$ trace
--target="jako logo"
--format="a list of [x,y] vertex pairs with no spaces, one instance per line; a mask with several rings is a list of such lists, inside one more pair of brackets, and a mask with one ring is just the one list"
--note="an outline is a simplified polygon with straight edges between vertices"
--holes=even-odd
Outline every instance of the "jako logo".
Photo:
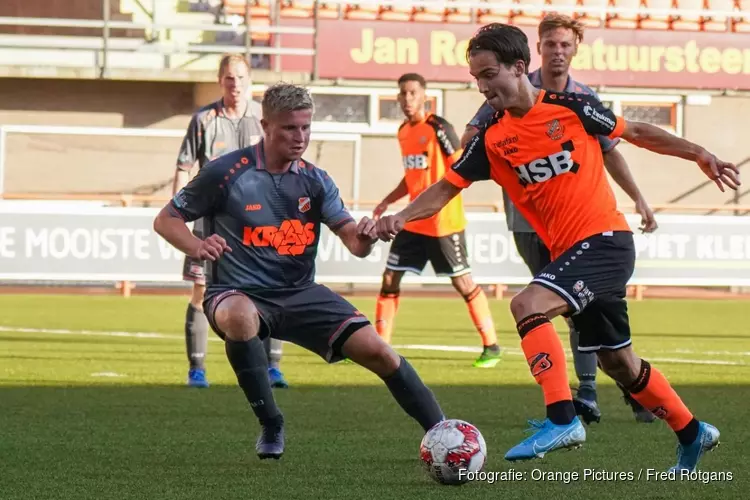
[[569,173],[576,173],[580,165],[574,161],[571,154],[574,150],[572,141],[568,141],[562,144],[564,150],[546,157],[534,160],[526,164],[522,164],[515,167],[516,172],[522,186],[544,182],[562,174]]
[[247,246],[260,247],[265,247],[270,246],[276,249],[279,255],[286,255],[297,256],[302,254],[307,246],[313,244],[315,240],[314,223],[307,223],[303,225],[301,221],[297,220],[285,220],[278,228],[271,226],[263,226],[254,228],[248,227],[244,227],[243,244]]
[[419,169],[428,169],[428,162],[427,155],[423,154],[419,155],[407,155],[402,157],[403,165],[406,170]]

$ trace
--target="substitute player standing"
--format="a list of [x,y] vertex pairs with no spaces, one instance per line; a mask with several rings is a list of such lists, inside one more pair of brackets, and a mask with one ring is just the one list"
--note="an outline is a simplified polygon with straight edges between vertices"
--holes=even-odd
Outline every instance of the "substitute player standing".
[[[401,230],[406,222],[430,217],[473,182],[491,179],[502,186],[551,251],[552,262],[533,278],[531,283],[510,302],[530,371],[544,392],[547,416],[543,422],[531,421],[535,433],[505,454],[506,460],[523,460],[542,456],[557,449],[581,446],[587,434],[575,412],[567,375],[565,354],[551,318],[561,314],[572,315],[580,334],[579,349],[596,352],[603,370],[628,389],[633,397],[672,428],[678,439],[677,463],[672,469],[693,471],[704,452],[713,449],[719,442],[719,431],[711,425],[696,419],[661,372],[633,352],[624,289],[634,270],[635,254],[633,235],[623,215],[617,209],[614,195],[606,178],[598,135],[619,138],[655,152],[694,161],[724,191],[724,184],[735,190],[740,185],[736,166],[721,161],[701,147],[648,124],[623,120],[595,98],[581,94],[549,92],[534,88],[527,76],[530,56],[527,37],[518,27],[498,24],[479,31],[467,46],[470,73],[476,78],[479,89],[497,113],[468,146],[464,154],[443,179],[431,187],[400,213],[379,219],[375,233],[387,242]],[[501,147],[508,138],[514,138],[515,151]],[[561,131],[553,136],[546,133],[552,128]]]
[[[314,101],[307,90],[294,85],[278,84],[268,89],[263,96],[263,126],[266,137],[258,145],[245,148],[211,162],[160,212],[154,223],[155,230],[175,247],[196,259],[208,259],[210,263],[205,303],[208,318],[214,330],[225,342],[226,353],[243,391],[262,428],[255,448],[260,458],[280,458],[284,450],[284,419],[275,402],[267,374],[266,356],[260,339],[267,336],[294,342],[333,363],[346,357],[380,376],[402,408],[426,430],[442,420],[443,414],[431,391],[424,385],[410,364],[382,340],[366,318],[341,296],[313,281],[321,224],[326,224],[355,256],[366,257],[376,241],[368,236],[375,222],[367,217],[358,225],[349,214],[332,179],[323,171],[301,159],[309,143]],[[185,222],[205,218],[207,225],[206,239],[201,239],[190,233]]]
[[[230,152],[255,144],[261,139],[263,132],[260,122],[261,107],[247,96],[250,83],[250,67],[245,58],[239,55],[227,55],[220,61],[218,78],[222,93],[222,99],[203,107],[192,117],[180,149],[173,189],[174,195],[187,184],[189,173],[197,161],[200,168],[210,161]],[[186,347],[190,366],[188,374],[188,385],[192,387],[208,387],[205,370],[205,361],[208,339],[208,324],[202,306],[205,290],[205,263],[187,256],[184,261],[183,274],[184,279],[193,282],[192,296],[188,305],[185,322]],[[282,342],[269,339],[265,344],[270,363],[269,374],[274,387],[289,387],[279,368],[282,351]],[[200,238],[203,233],[203,223],[199,220],[194,223],[194,234]]]
[[[572,79],[569,74],[570,65],[577,52],[578,44],[583,41],[584,26],[566,15],[550,14],[543,18],[538,27],[539,40],[537,50],[541,57],[541,67],[528,75],[529,80],[535,87],[558,92],[572,92],[590,95],[598,99],[597,93],[587,86]],[[571,348],[573,355],[575,369],[579,384],[574,400],[577,413],[588,423],[600,421],[601,415],[597,400],[596,384],[597,358],[595,353],[578,351],[578,334],[572,321],[568,318]],[[531,226],[515,208],[507,194],[503,189],[503,198],[508,229],[512,232],[517,249],[533,276],[550,263],[550,251]],[[657,227],[653,213],[637,185],[623,156],[615,148],[620,139],[612,140],[604,136],[598,136],[607,170],[615,181],[633,201],[642,218],[642,232],[653,232]],[[479,129],[493,117],[495,111],[486,101],[466,127],[462,140],[462,146],[466,145]],[[634,400],[622,386],[618,384],[623,393],[625,400],[632,408],[636,421],[647,423],[654,421],[656,417]],[[550,129],[547,134],[559,133],[560,129]]]
[[[483,351],[474,363],[474,367],[493,367],[500,361],[500,350],[486,295],[473,281],[467,253],[465,235],[466,220],[461,197],[457,196],[432,218],[409,223],[397,237],[391,246],[376,307],[376,328],[379,334],[389,344],[399,300],[401,279],[406,271],[420,274],[429,260],[437,276],[449,276],[452,284],[465,300],[474,324],[482,339]],[[425,111],[425,96],[426,82],[420,74],[408,73],[401,76],[398,81],[399,88],[398,101],[406,119],[399,128],[398,137],[405,174],[397,187],[387,195],[375,209],[373,215],[377,219],[386,211],[389,205],[408,195],[411,200],[431,185],[439,180],[460,156],[461,151],[458,138],[452,125],[443,118]]]

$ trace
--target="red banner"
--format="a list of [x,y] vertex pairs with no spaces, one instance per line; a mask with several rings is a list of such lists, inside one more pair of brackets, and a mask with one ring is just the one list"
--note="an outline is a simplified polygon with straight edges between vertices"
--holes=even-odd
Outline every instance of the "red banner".
[[[575,78],[591,86],[650,87],[706,89],[750,89],[750,34],[602,29],[588,29],[572,66]],[[320,78],[338,78],[364,80],[393,80],[406,72],[419,71],[428,81],[451,82],[467,82],[471,80],[465,58],[467,42],[479,26],[475,25],[402,22],[331,20],[319,20],[318,69]],[[311,72],[311,58],[283,56],[283,70]],[[282,35],[284,47],[312,47],[311,36]],[[532,48],[532,70],[540,64],[536,49],[537,34],[535,28],[523,28],[527,34]]]

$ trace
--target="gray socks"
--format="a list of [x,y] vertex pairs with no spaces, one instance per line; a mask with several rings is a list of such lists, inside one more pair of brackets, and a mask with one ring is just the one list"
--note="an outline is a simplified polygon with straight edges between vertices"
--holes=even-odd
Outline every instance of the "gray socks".
[[268,362],[269,368],[279,369],[282,356],[283,345],[281,340],[273,339],[270,335],[264,339],[263,343],[266,351]]
[[204,313],[196,309],[192,304],[188,304],[185,323],[185,334],[187,354],[191,369],[205,369],[204,363],[207,350],[209,323]]
[[573,326],[572,321],[567,321],[570,328],[570,343],[573,356],[575,369],[579,382],[579,394],[582,398],[590,400],[596,400],[596,385],[597,359],[596,352],[586,353],[578,351],[578,339],[579,335]]

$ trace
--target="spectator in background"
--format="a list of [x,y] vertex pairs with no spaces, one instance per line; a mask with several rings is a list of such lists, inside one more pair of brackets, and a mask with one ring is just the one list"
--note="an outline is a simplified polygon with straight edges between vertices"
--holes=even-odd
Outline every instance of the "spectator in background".
[[[219,67],[218,79],[223,98],[201,108],[193,115],[182,143],[177,161],[177,167],[172,194],[179,192],[188,182],[189,174],[196,162],[202,168],[211,161],[223,155],[259,143],[263,135],[263,130],[260,122],[262,113],[261,107],[248,96],[250,84],[250,66],[242,55],[227,55],[222,58]],[[190,365],[187,382],[190,387],[208,388],[205,367],[209,326],[203,310],[206,279],[206,273],[210,271],[205,262],[186,256],[183,269],[183,279],[193,282],[192,296],[188,305],[185,322],[186,347]],[[273,387],[286,388],[288,384],[279,368],[282,351],[281,341],[269,338],[265,342],[269,365],[269,376]],[[205,236],[204,220],[197,220],[194,225],[193,232],[199,239]]]

